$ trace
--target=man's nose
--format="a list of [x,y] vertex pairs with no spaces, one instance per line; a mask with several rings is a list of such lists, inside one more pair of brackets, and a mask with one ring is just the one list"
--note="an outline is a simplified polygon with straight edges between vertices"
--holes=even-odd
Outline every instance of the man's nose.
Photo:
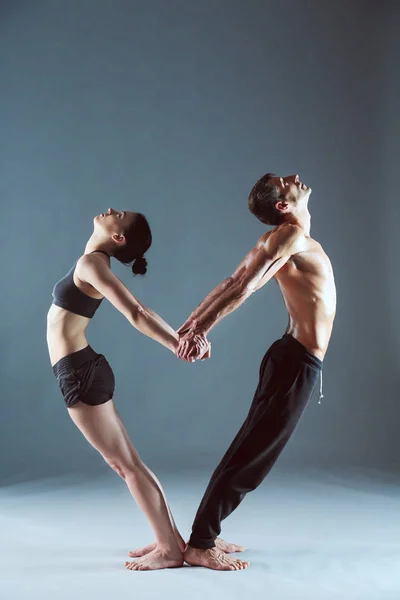
[[109,216],[112,212],[112,208],[108,208],[107,214],[109,214]]
[[299,176],[297,173],[295,176],[294,174],[294,179],[295,183],[298,183],[299,181]]

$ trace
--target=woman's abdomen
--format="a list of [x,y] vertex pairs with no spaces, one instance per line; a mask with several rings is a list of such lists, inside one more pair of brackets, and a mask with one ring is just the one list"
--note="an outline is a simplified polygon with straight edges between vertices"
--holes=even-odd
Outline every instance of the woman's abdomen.
[[88,345],[86,334],[86,329],[90,321],[88,318],[77,315],[59,307],[52,305],[47,316],[47,331],[46,336],[50,360],[52,366],[65,356],[83,349]]

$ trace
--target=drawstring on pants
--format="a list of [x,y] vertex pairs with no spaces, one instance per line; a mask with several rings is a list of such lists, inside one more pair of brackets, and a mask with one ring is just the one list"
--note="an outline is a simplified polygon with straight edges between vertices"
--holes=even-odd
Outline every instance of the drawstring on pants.
[[319,393],[318,404],[321,404],[321,400],[324,396],[322,392],[323,388],[323,382],[322,373],[322,369],[320,372],[320,388]]

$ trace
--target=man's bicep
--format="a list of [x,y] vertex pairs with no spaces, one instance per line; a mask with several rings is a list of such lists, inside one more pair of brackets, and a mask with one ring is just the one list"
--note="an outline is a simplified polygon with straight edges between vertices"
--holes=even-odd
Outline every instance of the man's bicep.
[[266,245],[260,248],[247,268],[241,279],[241,285],[244,290],[251,293],[265,285],[290,258],[290,252],[287,252],[283,247],[279,253],[274,247]]
[[268,281],[274,277],[274,276],[279,270],[287,261],[291,257],[287,256],[286,257],[282,257],[271,263],[262,277],[258,281],[252,291],[260,290]]
[[260,248],[247,267],[240,279],[240,285],[243,290],[247,292],[252,292],[259,288],[262,280],[264,284],[270,278],[266,277],[274,263],[274,258],[267,252],[265,248]]
[[295,250],[299,237],[299,229],[294,226],[288,225],[277,230],[269,236],[265,244],[261,245],[247,269],[242,280],[242,284],[246,291],[253,292],[266,284],[289,259]]

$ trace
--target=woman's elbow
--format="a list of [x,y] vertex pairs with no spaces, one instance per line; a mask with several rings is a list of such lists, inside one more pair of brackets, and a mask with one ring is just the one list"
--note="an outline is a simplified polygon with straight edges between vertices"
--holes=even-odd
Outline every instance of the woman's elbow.
[[141,306],[135,306],[130,309],[128,314],[127,317],[129,321],[134,327],[139,328],[140,324],[143,324],[143,321],[145,317],[145,312]]

